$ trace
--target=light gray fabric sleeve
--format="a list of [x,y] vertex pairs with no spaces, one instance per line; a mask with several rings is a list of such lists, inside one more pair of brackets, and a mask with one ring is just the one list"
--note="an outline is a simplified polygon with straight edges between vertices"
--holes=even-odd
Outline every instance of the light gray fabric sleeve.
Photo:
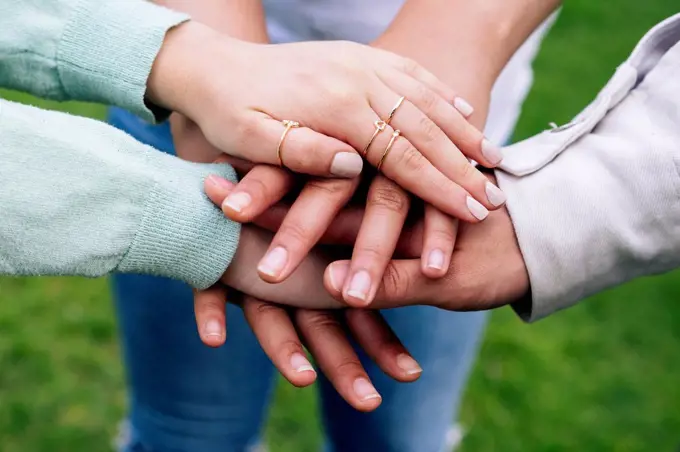
[[508,158],[503,171],[497,171],[498,183],[508,196],[508,207],[530,276],[532,301],[517,307],[524,319],[533,321],[570,306],[590,295],[641,276],[657,274],[680,267],[680,25],[680,16],[675,16],[647,37],[596,100],[572,123],[554,132],[547,132],[507,149]]

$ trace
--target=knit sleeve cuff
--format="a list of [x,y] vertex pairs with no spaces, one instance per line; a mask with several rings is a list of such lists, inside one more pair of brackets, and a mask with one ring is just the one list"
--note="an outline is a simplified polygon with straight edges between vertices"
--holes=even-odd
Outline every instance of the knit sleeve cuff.
[[240,234],[240,225],[225,218],[223,214],[203,193],[203,181],[210,174],[216,174],[233,181],[237,178],[232,168],[226,165],[199,165],[177,160],[176,164],[184,167],[156,183],[148,198],[141,224],[128,252],[119,265],[117,270],[126,273],[150,274],[184,281],[198,289],[205,289],[218,281],[229,265],[236,251]]
[[160,121],[166,119],[168,112],[147,103],[145,97],[147,81],[153,64],[168,30],[187,20],[188,16],[142,1],[99,1],[82,0],[78,2],[61,38],[57,55],[57,62],[61,82],[66,93],[72,99],[102,103],[122,107],[150,121]]

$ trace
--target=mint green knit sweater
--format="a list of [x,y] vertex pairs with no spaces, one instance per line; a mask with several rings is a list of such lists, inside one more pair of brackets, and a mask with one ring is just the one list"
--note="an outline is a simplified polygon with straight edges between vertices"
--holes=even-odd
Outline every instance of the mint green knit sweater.
[[[152,274],[183,280],[200,289],[216,282],[229,264],[238,245],[239,226],[224,217],[202,193],[203,178],[214,172],[235,181],[233,170],[229,166],[193,164],[162,154],[104,123],[0,100],[0,275],[71,275],[100,276],[113,271]],[[120,106],[153,121],[153,116],[144,103],[146,81],[167,30],[188,18],[140,0],[21,0],[0,3],[0,86],[54,99],[91,101]]]

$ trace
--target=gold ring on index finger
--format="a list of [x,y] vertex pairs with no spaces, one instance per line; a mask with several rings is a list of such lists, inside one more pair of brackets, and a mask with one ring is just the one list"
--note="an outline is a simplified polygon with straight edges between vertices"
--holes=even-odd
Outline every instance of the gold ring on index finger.
[[281,167],[284,167],[282,156],[282,146],[285,139],[288,133],[292,128],[296,128],[300,127],[300,123],[295,121],[289,120],[283,120],[282,123],[285,127],[284,131],[283,131],[276,150],[278,160]]

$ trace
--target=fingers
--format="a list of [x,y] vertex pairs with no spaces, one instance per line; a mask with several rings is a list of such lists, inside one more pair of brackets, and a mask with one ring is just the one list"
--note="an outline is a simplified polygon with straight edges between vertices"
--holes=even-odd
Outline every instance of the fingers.
[[316,372],[308,360],[295,328],[287,312],[282,308],[276,305],[261,301],[251,297],[244,297],[243,308],[246,319],[263,349],[274,365],[289,382],[298,387],[304,387],[313,383],[316,379]]
[[349,309],[345,311],[346,322],[348,327],[358,344],[366,353],[386,374],[399,381],[406,382],[414,381],[420,377],[422,370],[418,363],[410,354],[378,311],[359,309]]
[[430,278],[440,278],[447,274],[454,247],[458,226],[458,220],[448,216],[430,205],[426,205],[424,217],[424,240],[421,261],[423,274]]
[[218,347],[224,344],[226,337],[226,288],[220,285],[216,285],[208,289],[194,292],[194,306],[195,318],[200,338],[205,345],[212,347]]
[[320,179],[309,181],[304,188],[281,224],[266,254],[258,265],[258,272],[263,280],[273,283],[281,282],[293,273],[312,248],[322,236],[337,214],[342,209],[352,196],[359,182],[358,178],[352,179]]
[[278,166],[282,166],[294,172],[326,177],[349,178],[357,177],[361,173],[363,166],[363,160],[351,146],[341,141],[317,132],[302,125],[292,127],[285,125],[280,121],[272,119],[267,116],[259,114],[252,120],[257,122],[253,127],[253,133],[245,135],[243,145],[252,151],[247,158],[252,161]]
[[[429,279],[422,274],[420,259],[411,259],[407,260],[392,260],[387,267],[376,296],[371,305],[371,309],[383,309],[417,305],[429,305],[435,303],[442,296],[441,292],[445,287],[447,291],[456,290],[447,284],[442,285]],[[350,268],[350,261],[343,260],[334,262],[327,267],[324,276],[324,284],[329,293],[337,299],[342,298],[342,293],[338,287],[337,281],[343,281],[348,277]],[[450,298],[456,298],[455,292]]]
[[341,396],[355,409],[366,412],[375,410],[381,403],[382,399],[372,383],[354,350],[337,315],[328,311],[297,310],[294,315],[296,324],[317,364]]
[[241,223],[250,222],[270,207],[280,201],[293,187],[295,180],[293,175],[283,169],[267,165],[257,165],[251,171],[247,173],[225,199],[221,205],[223,211],[228,218]]
[[378,288],[385,269],[392,257],[403,226],[407,216],[410,202],[409,197],[401,188],[383,176],[378,174],[369,188],[363,221],[354,247],[349,278],[345,281],[343,289],[343,298],[350,306],[363,307],[370,304]]
[[[378,117],[374,111],[357,120],[356,130],[360,131],[363,136],[363,147],[370,143],[366,150],[365,157],[370,164],[377,167],[381,164],[381,172],[407,191],[435,206],[446,213],[464,221],[475,223],[482,220],[488,216],[488,209],[478,201],[466,190],[443,174],[404,136],[395,135],[395,131],[388,125],[370,141],[376,130],[375,123]],[[470,164],[469,171],[476,171]]]
[[[436,125],[448,140],[447,148],[432,147],[431,152],[426,155],[434,164],[438,168],[445,170],[452,161],[445,163],[447,157],[451,159],[455,156],[460,164],[461,153],[487,167],[491,168],[496,166],[502,161],[502,154],[500,149],[487,140],[479,130],[467,120],[465,115],[443,97],[427,85],[398,71],[389,71],[381,76],[381,80],[395,92],[404,95],[413,105]],[[392,125],[403,130],[404,126],[397,119],[396,114]],[[405,120],[407,112],[400,112],[401,119]],[[429,138],[441,138],[441,134]],[[429,128],[433,125],[425,122]],[[451,149],[460,150],[454,153]],[[444,171],[447,176],[452,176]],[[426,121],[421,117],[420,121]]]
[[[476,158],[484,140],[482,134],[465,120],[454,108],[426,87],[413,79],[409,79],[412,86],[403,88],[407,98],[396,112],[391,123],[392,127],[401,131],[402,136],[384,162],[385,174],[391,169],[400,169],[392,167],[388,168],[388,164],[400,163],[404,165],[412,163],[401,158],[408,152],[414,153],[405,143],[409,142],[420,155],[440,173],[448,179],[461,187],[488,210],[494,210],[500,207],[505,201],[502,191],[494,185],[478,170],[474,167],[439,125],[450,130],[456,141],[463,144]],[[385,94],[383,98],[376,99],[372,102],[379,116],[387,117],[391,111],[383,109],[391,102],[387,98],[397,96]]]
[[273,205],[280,201],[290,190],[294,184],[294,177],[284,170],[266,165],[256,165],[237,185],[219,176],[211,175],[204,181],[204,189],[206,194],[213,203],[220,207],[228,218],[241,223],[247,223],[252,221]]

